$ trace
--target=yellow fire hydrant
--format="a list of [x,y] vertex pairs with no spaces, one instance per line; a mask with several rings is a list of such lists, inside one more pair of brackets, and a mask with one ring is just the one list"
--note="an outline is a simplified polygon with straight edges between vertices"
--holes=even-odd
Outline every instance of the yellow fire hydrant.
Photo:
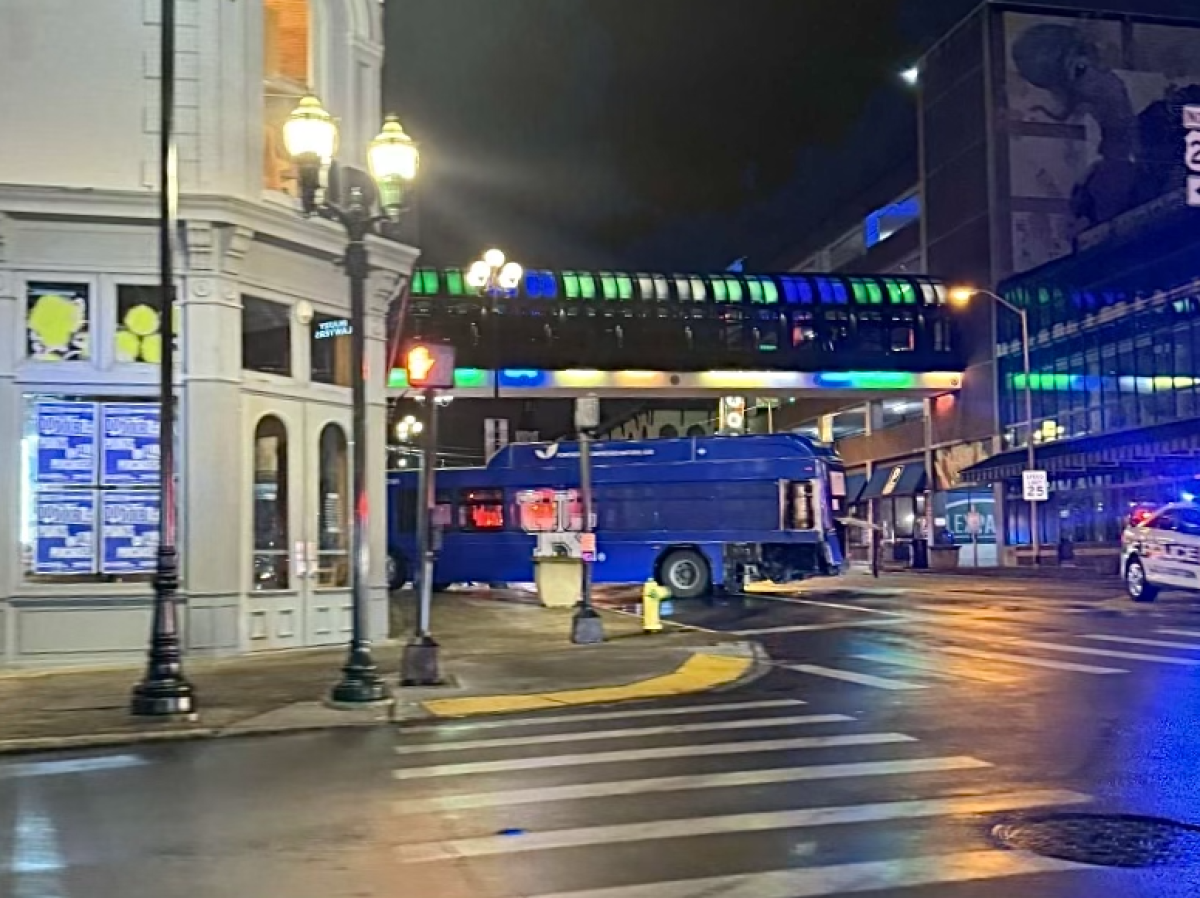
[[652,578],[646,581],[643,588],[642,601],[643,631],[647,634],[654,634],[662,632],[661,606],[662,602],[670,598],[670,591]]

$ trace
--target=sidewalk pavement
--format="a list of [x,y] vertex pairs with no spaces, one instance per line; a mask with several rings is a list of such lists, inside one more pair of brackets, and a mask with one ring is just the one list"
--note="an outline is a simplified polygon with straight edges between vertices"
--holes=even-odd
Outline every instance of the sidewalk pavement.
[[[670,627],[660,635],[645,636],[637,617],[603,611],[607,642],[594,646],[572,646],[569,641],[571,612],[523,602],[448,592],[435,598],[433,631],[441,646],[441,668],[448,685],[430,688],[394,688],[396,702],[390,707],[344,710],[328,707],[323,700],[339,674],[346,648],[288,651],[224,660],[186,660],[186,672],[197,689],[199,713],[196,720],[167,723],[130,717],[127,710],[130,689],[142,673],[139,667],[0,672],[0,753],[127,744],[150,741],[274,733],[351,726],[371,726],[441,717],[460,717],[593,703],[648,699],[724,688],[756,673],[757,648],[747,642]],[[375,648],[376,662],[391,686],[397,683],[403,637],[411,627],[412,597],[405,593],[393,601],[392,640]]]

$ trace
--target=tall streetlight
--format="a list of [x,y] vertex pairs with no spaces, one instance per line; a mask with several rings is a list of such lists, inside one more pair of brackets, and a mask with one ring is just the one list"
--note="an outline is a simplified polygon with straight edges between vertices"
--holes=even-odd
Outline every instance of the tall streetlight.
[[523,272],[522,266],[513,261],[507,261],[504,252],[497,248],[492,248],[487,251],[481,259],[473,263],[467,274],[467,284],[489,299],[488,317],[489,365],[494,374],[495,389],[498,396],[500,363],[499,352],[499,324],[497,316],[497,302],[499,298],[509,295],[518,288]]
[[[999,294],[989,290],[968,286],[952,287],[948,294],[952,302],[964,305],[977,295],[988,297],[1002,307],[1017,315],[1020,323],[1024,385],[1024,395],[1026,438],[1026,471],[1037,471],[1035,447],[1033,436],[1033,411],[1028,310],[1014,304]],[[1038,507],[1036,501],[1030,501],[1031,544],[1035,566],[1040,563],[1040,537],[1038,523]]]
[[337,703],[362,704],[385,700],[389,693],[373,662],[368,631],[369,575],[369,512],[367,482],[367,423],[365,343],[366,327],[365,285],[370,272],[366,244],[368,234],[393,238],[403,212],[408,187],[416,178],[419,161],[418,148],[394,117],[388,116],[379,135],[370,143],[367,153],[370,176],[356,169],[337,166],[334,161],[338,143],[337,125],[315,96],[305,96],[284,125],[283,136],[288,151],[297,165],[303,212],[340,223],[346,231],[348,240],[344,260],[350,291],[352,394],[352,451],[354,523],[352,529],[352,633],[342,677],[331,691],[331,699]]
[[183,674],[178,619],[179,558],[176,542],[177,499],[175,478],[174,307],[173,235],[177,210],[178,188],[174,135],[176,13],[174,0],[161,0],[160,64],[161,68],[159,167],[160,172],[158,245],[160,276],[161,323],[159,460],[160,522],[154,586],[155,597],[146,669],[142,680],[133,689],[130,710],[134,716],[169,717],[187,716],[196,712],[193,687]]

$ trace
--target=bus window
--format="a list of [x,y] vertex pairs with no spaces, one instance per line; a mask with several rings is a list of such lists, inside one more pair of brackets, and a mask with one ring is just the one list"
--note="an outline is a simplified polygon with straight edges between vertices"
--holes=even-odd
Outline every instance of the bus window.
[[416,533],[417,490],[414,489],[401,489],[393,492],[394,501],[390,503],[389,507],[394,517],[392,524],[394,531],[405,533]]
[[503,491],[499,489],[481,489],[462,490],[459,497],[460,529],[465,532],[486,532],[504,530],[504,506]]

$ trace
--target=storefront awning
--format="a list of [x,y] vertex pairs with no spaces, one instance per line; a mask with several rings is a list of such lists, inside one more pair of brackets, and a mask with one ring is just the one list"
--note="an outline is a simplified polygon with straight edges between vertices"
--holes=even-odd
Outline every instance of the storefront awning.
[[923,464],[918,461],[894,465],[884,465],[876,469],[858,501],[915,495],[924,491],[926,482],[926,472]]
[[849,506],[853,505],[859,501],[862,492],[867,484],[867,475],[860,473],[848,475],[846,479],[847,494],[846,497],[846,505]]
[[[1200,421],[1193,419],[1159,425],[1048,443],[1035,447],[1035,465],[1053,475],[1070,476],[1086,476],[1110,473],[1120,469],[1138,469],[1147,465],[1154,473],[1166,476],[1193,476],[1200,472]],[[991,483],[1020,479],[1028,464],[1027,450],[1022,448],[1003,452],[964,469],[961,473],[962,480],[969,483]]]

